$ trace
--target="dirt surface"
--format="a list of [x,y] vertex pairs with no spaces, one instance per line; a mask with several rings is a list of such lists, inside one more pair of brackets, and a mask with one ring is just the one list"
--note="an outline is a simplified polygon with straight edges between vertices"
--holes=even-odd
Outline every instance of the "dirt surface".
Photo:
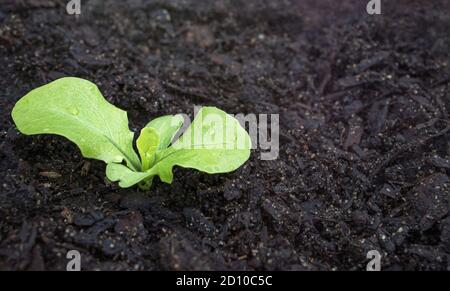
[[[82,14],[78,17],[65,14],[65,1],[37,0],[1,0],[0,9],[0,270],[66,270],[66,253],[74,248],[82,253],[82,270],[365,270],[368,250],[379,250],[383,270],[448,270],[450,265],[450,137],[450,1],[383,1],[382,15],[368,16],[365,9],[366,1],[146,1],[142,0],[112,1],[82,0]],[[71,142],[56,136],[26,136],[19,134],[9,115],[15,102],[28,91],[62,76],[79,76],[95,82],[110,102],[129,112],[130,127],[136,132],[153,117],[181,112],[193,114],[193,105],[213,105],[232,113],[280,114],[280,155],[275,161],[261,161],[257,149],[243,168],[229,174],[209,175],[192,170],[176,169],[173,185],[156,182],[149,192],[121,188],[105,179],[104,163],[85,159]]]

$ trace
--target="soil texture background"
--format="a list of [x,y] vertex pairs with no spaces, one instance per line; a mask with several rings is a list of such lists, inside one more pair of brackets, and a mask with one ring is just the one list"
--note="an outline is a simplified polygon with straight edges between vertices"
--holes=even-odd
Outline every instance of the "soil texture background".
[[[82,270],[365,270],[368,250],[377,250],[381,253],[383,270],[448,270],[450,265],[450,120],[450,1],[382,1],[382,15],[367,15],[365,1],[293,1],[223,0],[219,1],[170,0],[83,1],[80,16],[66,15],[66,1],[40,0],[1,0],[0,9],[0,270],[66,270],[66,253],[74,248],[82,253]],[[209,175],[192,170],[177,168],[172,186],[156,181],[149,192],[121,188],[105,179],[105,165],[101,162],[84,159],[75,145],[59,136],[23,136],[14,126],[10,113],[16,101],[30,90],[64,76],[78,76],[95,82],[109,102],[127,111],[131,129],[136,132],[150,120],[161,115],[180,113],[193,114],[194,105],[216,106],[230,113],[280,114],[280,150],[278,159],[267,161],[260,160],[260,150],[253,151],[250,159],[243,167],[230,174]]]

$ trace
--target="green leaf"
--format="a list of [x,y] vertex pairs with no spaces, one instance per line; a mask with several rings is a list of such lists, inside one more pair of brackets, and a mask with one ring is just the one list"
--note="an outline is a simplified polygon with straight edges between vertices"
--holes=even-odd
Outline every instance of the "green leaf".
[[12,112],[12,117],[18,129],[24,134],[30,135],[39,134],[55,134],[63,136],[76,143],[84,157],[101,160],[107,163],[126,161],[127,165],[134,170],[140,170],[140,161],[132,146],[133,134],[128,127],[127,113],[106,101],[95,84],[83,79],[70,77],[57,80],[39,88],[33,90],[17,102]]
[[162,153],[160,154],[157,163],[147,172],[152,175],[158,175],[163,182],[171,183],[173,179],[173,175],[172,170],[173,166],[180,166],[186,168],[193,168],[210,174],[231,172],[235,170],[248,160],[250,155],[251,141],[250,137],[244,128],[242,128],[238,121],[223,111],[213,107],[202,107],[193,122],[180,139]]
[[168,115],[156,118],[149,122],[145,127],[147,128],[151,128],[155,129],[158,134],[160,138],[160,142],[158,150],[166,149],[170,144],[175,135],[179,130],[183,124],[184,120],[183,116],[179,114],[176,115]]
[[140,183],[141,189],[148,189],[154,176],[158,175],[163,182],[171,183],[173,179],[173,175],[172,170],[173,166],[179,166],[187,168],[193,168],[210,174],[231,172],[241,166],[250,157],[251,139],[247,132],[241,126],[237,120],[224,112],[214,107],[203,107],[199,112],[193,122],[181,138],[170,147],[163,151],[155,164],[151,169],[144,173],[136,173],[119,164],[109,164],[107,167],[107,175],[110,180],[115,181],[121,181],[120,187],[128,187]]
[[[149,173],[141,172],[137,172],[133,171],[124,165],[113,163],[109,163],[106,168],[106,172],[107,178],[111,181],[115,182],[119,181],[119,186],[123,188],[127,188],[139,183],[145,179],[150,177]],[[145,186],[148,187],[152,184],[150,179]]]
[[141,158],[142,166],[142,170],[143,172],[147,170],[152,166],[156,159],[156,152],[160,143],[160,139],[159,135],[156,130],[150,127],[146,127],[141,130],[139,138],[137,140],[137,147]]

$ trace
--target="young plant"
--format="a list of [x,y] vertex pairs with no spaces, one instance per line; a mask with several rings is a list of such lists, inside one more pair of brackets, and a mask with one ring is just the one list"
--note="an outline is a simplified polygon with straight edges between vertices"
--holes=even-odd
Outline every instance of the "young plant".
[[177,166],[196,169],[210,174],[232,172],[248,160],[251,146],[250,136],[235,118],[214,107],[202,107],[191,124],[177,141],[171,143],[174,137],[183,125],[184,119],[181,115],[167,115],[152,120],[142,129],[136,143],[139,155],[135,151],[133,147],[134,132],[129,131],[127,113],[106,101],[95,84],[81,78],[67,77],[55,81],[33,90],[17,102],[12,112],[12,117],[19,131],[26,135],[45,134],[55,134],[63,136],[75,143],[80,149],[83,157],[101,160],[107,163],[106,174],[109,180],[119,182],[119,186],[125,188],[138,184],[141,189],[148,189],[151,185],[154,176],[159,176],[160,180],[170,184],[173,180],[172,167]]

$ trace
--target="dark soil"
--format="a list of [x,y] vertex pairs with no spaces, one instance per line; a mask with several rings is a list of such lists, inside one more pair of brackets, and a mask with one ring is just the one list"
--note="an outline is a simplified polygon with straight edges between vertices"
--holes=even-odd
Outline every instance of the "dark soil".
[[[383,270],[447,270],[450,265],[450,120],[450,1],[382,1],[382,15],[368,16],[365,9],[367,1],[247,1],[152,1],[136,0],[120,1],[84,0],[80,17],[65,14],[65,1],[39,0],[1,0],[0,9],[0,270],[66,270],[66,252],[75,248],[82,253],[82,270],[365,270],[368,250],[380,250]],[[15,102],[29,90],[63,76],[79,76],[95,82],[110,102],[128,111],[131,128],[136,131],[153,117],[180,112],[192,114],[194,105],[213,105],[232,113],[280,113],[280,156],[275,161],[261,161],[257,149],[243,168],[229,174],[209,175],[192,170],[176,169],[174,184],[170,185],[157,181],[149,192],[119,188],[105,179],[105,164],[84,158],[72,143],[58,136],[26,136],[19,134],[9,115]]]

